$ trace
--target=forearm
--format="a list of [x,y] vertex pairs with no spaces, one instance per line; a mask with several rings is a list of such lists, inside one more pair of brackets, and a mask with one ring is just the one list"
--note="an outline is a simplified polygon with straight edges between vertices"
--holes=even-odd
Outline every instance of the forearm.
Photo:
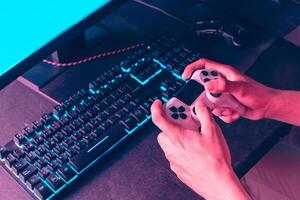
[[217,181],[210,185],[211,188],[212,186],[212,190],[209,190],[203,191],[203,187],[202,189],[201,186],[195,185],[197,187],[190,187],[196,192],[207,200],[251,200],[250,196],[248,194],[245,190],[240,182],[240,181],[235,174],[232,168],[229,169],[225,171],[228,171],[224,173],[223,172],[221,176],[217,171],[216,179]]
[[221,198],[224,200],[251,200],[250,196],[247,193],[244,189],[239,180],[233,172],[227,177],[226,183],[224,186],[224,196]]
[[272,119],[298,126],[300,126],[300,92],[294,91],[290,91],[278,90],[278,92],[271,101],[274,103],[270,104],[271,106],[266,114],[266,118]]

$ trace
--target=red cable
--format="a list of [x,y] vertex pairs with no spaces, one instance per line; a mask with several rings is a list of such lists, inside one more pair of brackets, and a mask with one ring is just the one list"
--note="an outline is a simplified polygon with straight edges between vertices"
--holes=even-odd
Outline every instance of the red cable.
[[44,58],[43,62],[48,64],[51,65],[58,67],[70,67],[81,64],[85,63],[98,59],[109,56],[111,56],[122,53],[129,51],[136,48],[140,47],[144,45],[143,43],[139,43],[128,47],[115,50],[98,54],[98,55],[91,56],[87,58],[72,62],[62,63],[52,61],[45,59]]

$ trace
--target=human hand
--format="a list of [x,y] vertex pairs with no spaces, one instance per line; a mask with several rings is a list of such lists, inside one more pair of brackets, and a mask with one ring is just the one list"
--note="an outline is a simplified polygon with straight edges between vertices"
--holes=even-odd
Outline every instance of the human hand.
[[[280,94],[277,90],[273,89],[261,84],[241,73],[234,68],[230,66],[205,59],[199,59],[199,60],[187,66],[184,71],[182,75],[183,79],[188,79],[192,74],[195,70],[202,69],[212,69],[218,71],[224,78],[208,81],[210,82],[205,83],[205,89],[211,93],[221,93],[226,92],[230,93],[242,104],[246,107],[246,109],[242,116],[249,119],[256,120],[264,118],[270,118],[271,108],[273,110],[274,100],[276,100],[275,96]],[[236,120],[241,116],[239,114],[229,108],[215,107],[212,113],[217,116],[225,122],[230,123]]]
[[231,158],[229,150],[220,128],[216,123],[207,107],[202,102],[197,102],[195,108],[196,112],[201,124],[201,132],[185,129],[175,124],[167,119],[163,110],[161,101],[156,100],[151,107],[152,119],[154,123],[163,131],[158,136],[158,142],[164,152],[167,159],[170,163],[170,167],[180,180],[201,196],[207,199],[212,199],[233,200],[237,199],[239,200],[248,199],[247,195],[242,188],[231,167]]

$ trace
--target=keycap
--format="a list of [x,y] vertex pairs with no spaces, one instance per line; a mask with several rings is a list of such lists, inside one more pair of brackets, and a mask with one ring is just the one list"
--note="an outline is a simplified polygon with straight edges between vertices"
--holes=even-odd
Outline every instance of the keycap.
[[35,121],[31,124],[33,124],[33,129],[38,132],[42,130],[43,128],[43,123],[42,125],[41,121],[37,120],[38,121]]
[[24,143],[26,140],[25,136],[20,132],[16,133],[18,134],[15,134],[13,139],[14,141],[17,145],[21,145],[24,144]]
[[32,176],[37,172],[37,170],[33,165],[29,165],[28,167],[23,170],[22,171],[19,176],[22,181],[25,182]]
[[82,140],[81,140],[76,144],[73,146],[79,151],[83,150],[86,146],[86,143]]
[[39,156],[41,157],[42,156],[46,153],[46,150],[43,145],[39,145],[38,148],[35,149],[35,153]]
[[37,146],[43,143],[44,141],[42,137],[40,136],[35,136],[33,139],[34,144]]
[[31,189],[35,189],[34,188],[38,183],[40,183],[40,178],[38,176],[34,175],[30,178],[29,178],[27,182],[26,181],[27,186]]
[[48,139],[45,143],[44,141],[44,145],[48,150],[52,150],[53,148],[56,144],[56,143],[53,138]]
[[30,142],[28,142],[24,144],[23,149],[26,153],[27,153],[33,150],[34,149],[34,145]]
[[61,128],[61,124],[58,122],[56,121],[52,123],[50,129],[53,133],[54,133],[60,130]]
[[21,149],[16,149],[16,151],[15,149],[13,153],[16,158],[20,159],[24,157],[25,156],[25,152]]
[[144,110],[140,109],[138,109],[134,110],[132,113],[131,111],[131,116],[133,116],[139,123],[143,121],[147,118],[146,112]]
[[8,167],[11,167],[13,163],[14,164],[16,161],[16,159],[10,152],[6,158],[5,163]]
[[22,170],[26,167],[28,166],[27,160],[26,162],[24,159],[22,159],[20,160],[15,162],[12,166],[12,171],[16,174],[18,175],[20,172]]
[[53,173],[54,174],[50,174],[46,179],[47,183],[55,190],[56,190],[63,186],[65,182],[61,179],[63,178],[60,178],[57,174]]
[[53,151],[57,154],[59,155],[65,152],[65,151],[64,147],[60,144],[58,145],[55,147],[54,147]]
[[61,131],[63,135],[67,136],[67,137],[71,135],[73,131],[71,127],[67,125],[68,126],[63,127],[63,129]]
[[73,167],[79,172],[85,168],[87,166],[94,160],[101,155],[113,145],[126,135],[126,132],[123,127],[122,127],[118,125],[116,126],[115,126],[102,136],[98,138],[85,149],[77,155],[70,159],[70,162]]
[[72,148],[67,149],[65,153],[69,158],[70,158],[77,154],[77,149],[76,151],[75,147],[70,147]]
[[62,143],[66,148],[70,148],[72,145],[73,147],[74,141],[72,138],[69,138],[65,139]]
[[47,162],[42,158],[38,158],[35,163],[38,168],[41,169],[47,165]]
[[87,144],[93,143],[92,142],[94,139],[95,138],[90,135],[85,135],[82,140]]
[[8,152],[6,148],[2,146],[0,146],[0,159],[3,159],[7,156]]
[[48,169],[49,169],[53,172],[55,172],[59,167],[59,163],[55,160],[53,160],[53,162],[52,160],[50,164],[48,164]]
[[68,162],[68,157],[64,154],[62,155],[57,158],[57,162],[61,165],[66,164],[64,163]]
[[35,131],[30,127],[26,127],[25,129],[24,127],[24,131],[27,133],[26,136],[27,138],[31,138],[35,135]]
[[54,112],[52,113],[58,116],[58,117],[62,116],[65,112],[65,110],[62,106],[58,105],[56,106],[55,106],[52,112]]
[[42,200],[45,200],[46,199],[53,194],[53,192],[47,185],[43,183],[40,183],[36,185],[34,189],[34,193]]
[[35,154],[31,152],[25,156],[26,160],[31,163],[34,163],[35,162],[37,158]]
[[137,121],[133,116],[129,116],[127,117],[119,123],[121,124],[125,127],[127,131],[130,131],[137,127]]
[[43,179],[45,179],[49,176],[50,172],[47,168],[42,168],[38,173],[39,176]]
[[65,165],[59,169],[58,170],[58,174],[66,181],[68,181],[72,179],[76,174],[76,173],[69,165]]
[[56,154],[54,152],[50,151],[44,155],[45,159],[49,162],[50,162],[56,158]]
[[52,113],[48,113],[44,114],[41,118],[41,122],[46,125],[50,124],[53,120]]

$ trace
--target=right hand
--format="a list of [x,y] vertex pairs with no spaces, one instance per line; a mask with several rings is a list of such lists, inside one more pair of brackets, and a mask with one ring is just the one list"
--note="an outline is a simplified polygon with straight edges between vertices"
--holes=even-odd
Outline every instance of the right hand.
[[[232,94],[240,103],[246,107],[245,111],[241,116],[253,120],[256,120],[264,118],[268,118],[268,115],[273,106],[273,100],[278,93],[278,91],[274,89],[261,84],[241,73],[234,68],[230,66],[205,59],[200,59],[192,63],[186,67],[182,75],[183,79],[189,79],[194,71],[200,69],[212,69],[218,71],[224,78],[208,81],[210,82],[205,83],[205,89],[211,93],[220,93],[227,92]],[[217,116],[222,120],[227,123],[231,123],[236,120],[240,117],[240,115],[229,108],[217,107],[213,109],[213,114]]]

